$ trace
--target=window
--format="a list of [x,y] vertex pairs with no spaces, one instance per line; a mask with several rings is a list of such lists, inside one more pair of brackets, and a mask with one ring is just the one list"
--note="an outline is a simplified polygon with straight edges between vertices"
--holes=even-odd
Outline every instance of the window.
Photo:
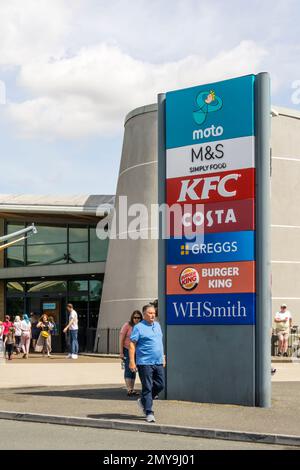
[[7,267],[19,267],[24,266],[25,263],[24,246],[13,246],[6,249],[6,263]]
[[[23,239],[16,244],[6,250],[6,265],[9,267],[19,267],[24,266],[25,262],[25,253],[24,246],[25,244]],[[8,223],[6,227],[6,234],[11,234],[16,232],[25,228],[25,225],[23,224]]]
[[37,225],[38,233],[28,238],[28,245],[46,244],[48,245],[62,243],[67,244],[67,226],[49,226]]
[[[34,266],[53,265],[57,264],[76,263],[99,262],[106,261],[108,248],[108,239],[100,240],[97,236],[95,226],[57,225],[37,225],[37,234],[33,235],[11,247],[6,250],[6,267]],[[14,223],[11,222],[7,224],[7,234],[15,232],[24,228],[26,224]]]
[[26,283],[27,287],[27,292],[32,294],[33,293],[39,293],[37,292],[46,293],[63,293],[67,291],[67,283],[64,281],[55,280],[49,279],[51,280],[37,281],[28,282]]
[[25,290],[25,282],[16,282],[12,281],[7,283],[7,292],[11,294],[22,294]]
[[102,240],[100,240],[97,236],[96,232],[96,228],[90,228],[90,260],[91,262],[96,261],[100,262],[101,261],[105,261],[107,257],[108,245],[108,239]]
[[42,265],[59,264],[63,264],[67,262],[68,256],[67,244],[57,244],[53,245],[31,245],[27,247],[27,265]]
[[6,314],[11,316],[11,318],[17,315],[23,315],[24,313],[24,298],[20,297],[21,298],[7,298],[6,305]]
[[72,292],[83,292],[83,291],[87,293],[88,289],[88,281],[86,280],[71,280],[73,281],[69,281],[69,291]]

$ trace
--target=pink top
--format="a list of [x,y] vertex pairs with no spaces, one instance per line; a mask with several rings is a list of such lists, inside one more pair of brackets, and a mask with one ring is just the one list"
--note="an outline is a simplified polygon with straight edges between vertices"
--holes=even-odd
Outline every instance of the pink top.
[[7,321],[3,322],[4,329],[3,334],[3,335],[7,335],[9,332],[9,330],[12,326],[13,328],[13,323],[9,321]]
[[126,349],[129,349],[130,340],[130,336],[133,328],[127,321],[123,326],[120,333],[120,336],[123,340],[123,344]]

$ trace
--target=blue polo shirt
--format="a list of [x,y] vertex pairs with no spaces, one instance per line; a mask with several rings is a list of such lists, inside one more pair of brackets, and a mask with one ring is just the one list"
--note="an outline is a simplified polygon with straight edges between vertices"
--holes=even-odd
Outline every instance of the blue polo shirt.
[[156,365],[163,364],[163,352],[162,331],[159,323],[157,322],[150,324],[144,320],[134,326],[132,333],[130,337],[131,341],[136,342],[136,365]]

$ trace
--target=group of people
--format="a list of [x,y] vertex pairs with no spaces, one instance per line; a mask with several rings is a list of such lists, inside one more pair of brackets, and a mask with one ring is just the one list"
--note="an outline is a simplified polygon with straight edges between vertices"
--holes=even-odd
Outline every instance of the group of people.
[[[10,315],[6,315],[4,322],[0,321],[0,350],[4,351],[4,355],[8,360],[12,360],[14,351],[18,355],[23,351],[23,358],[28,360],[30,345],[35,352],[41,353],[45,356],[50,357],[52,349],[52,337],[57,331],[57,327],[53,317],[43,314],[40,318],[35,314],[31,312],[30,317],[26,314],[22,315],[16,315],[12,322]],[[68,319],[68,323],[64,329],[64,334],[69,332],[70,338],[70,352],[67,357],[74,359],[78,359],[78,317],[77,313],[74,309],[72,304],[67,304]]]
[[163,339],[162,331],[158,319],[157,309],[154,304],[148,304],[143,307],[142,312],[135,310],[132,314],[129,321],[124,324],[120,333],[120,356],[124,369],[124,375],[128,396],[138,396],[139,394],[134,388],[136,377],[136,373],[138,372],[142,386],[141,396],[137,401],[138,407],[145,417],[147,422],[155,422],[153,407],[153,402],[164,389],[164,368],[166,364],[166,359],[164,354]]
[[51,333],[54,334],[56,327],[54,319],[44,314],[39,318],[34,313],[30,313],[30,318],[27,314],[21,315],[16,315],[12,322],[10,315],[5,315],[5,321],[0,323],[0,341],[3,345],[4,355],[10,360],[12,360],[14,351],[18,356],[22,351],[24,360],[28,358],[31,344],[34,351],[49,355],[51,351]]

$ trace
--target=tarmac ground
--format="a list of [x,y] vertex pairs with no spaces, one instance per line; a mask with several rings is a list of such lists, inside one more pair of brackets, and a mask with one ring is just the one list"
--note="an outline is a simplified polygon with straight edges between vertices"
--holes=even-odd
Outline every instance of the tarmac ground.
[[[139,413],[135,399],[128,398],[124,387],[123,374],[119,359],[82,356],[77,360],[70,360],[61,355],[48,358],[36,355],[27,360],[15,356],[13,360],[0,365],[0,411],[86,418],[98,420],[115,420],[134,423],[144,423],[144,419]],[[159,400],[155,400],[155,416],[159,425],[166,425],[260,433],[268,433],[300,436],[300,363],[276,363],[277,372],[272,380],[272,407],[268,409],[231,405],[223,405]],[[137,382],[137,390],[141,386]]]

